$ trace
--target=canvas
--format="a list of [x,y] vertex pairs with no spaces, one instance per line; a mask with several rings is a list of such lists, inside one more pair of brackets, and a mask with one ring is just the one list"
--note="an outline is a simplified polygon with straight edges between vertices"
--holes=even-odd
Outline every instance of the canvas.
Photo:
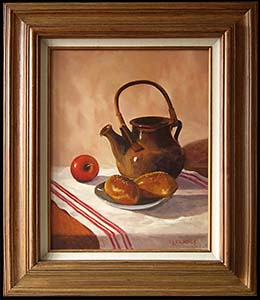
[[[209,48],[171,48],[165,49],[83,49],[53,48],[50,53],[50,80],[49,84],[50,134],[51,188],[50,211],[50,251],[73,250],[136,251],[210,251],[210,200],[208,186],[208,142],[210,135],[209,117],[210,97],[210,79],[211,57]],[[107,124],[112,124],[113,134],[121,135],[114,105],[114,97],[119,88],[128,83],[138,80],[147,80],[162,87],[169,97],[177,117],[182,123],[177,142],[180,146],[185,162],[180,171],[175,177],[178,188],[170,197],[157,199],[146,203],[140,199],[133,206],[108,199],[97,192],[97,187],[103,187],[105,182],[113,175],[123,173],[117,168],[122,155],[112,151],[112,147],[120,148],[119,141],[101,132]],[[129,123],[132,119],[153,116],[169,118],[169,108],[164,96],[154,85],[143,83],[126,87],[120,96],[120,111],[131,132],[132,127]],[[82,155],[88,155],[95,158],[99,167],[97,176],[86,182],[79,182],[72,175],[70,167],[74,158]],[[163,160],[167,142],[164,134],[154,133],[161,135],[158,139],[161,145],[160,152]],[[172,140],[176,141],[177,126],[169,128]],[[149,146],[148,152],[138,152],[139,158],[151,152]],[[169,161],[164,168],[176,169]],[[131,179],[131,173],[122,175]],[[148,172],[141,170],[139,175]],[[129,157],[124,158],[126,165]]]

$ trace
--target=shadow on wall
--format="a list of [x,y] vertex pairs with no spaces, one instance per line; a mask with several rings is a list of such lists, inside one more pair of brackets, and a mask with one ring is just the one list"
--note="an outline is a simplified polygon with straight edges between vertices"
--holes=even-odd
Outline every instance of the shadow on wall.
[[185,155],[185,160],[184,167],[186,170],[195,171],[205,177],[208,177],[208,139],[204,139],[196,141],[195,141],[186,145],[183,147]]

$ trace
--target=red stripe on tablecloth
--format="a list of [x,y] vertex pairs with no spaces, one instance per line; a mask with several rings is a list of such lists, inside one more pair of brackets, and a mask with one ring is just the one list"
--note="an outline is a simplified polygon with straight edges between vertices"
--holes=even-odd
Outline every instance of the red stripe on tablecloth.
[[[133,249],[132,245],[129,238],[127,234],[124,230],[114,223],[106,218],[90,206],[89,205],[85,203],[62,186],[58,183],[53,180],[51,180],[52,184],[63,192],[69,197],[79,204],[92,213],[98,218],[111,227],[117,231],[121,236],[125,246],[128,249]],[[126,243],[127,241],[128,245]]]
[[201,185],[202,186],[207,188],[208,187],[207,183],[204,182],[204,181],[192,174],[186,174],[182,173],[178,176],[186,179],[188,179],[193,182]]
[[53,188],[51,188],[52,193],[54,193],[58,198],[66,203],[81,215],[91,222],[93,224],[103,231],[108,237],[114,249],[116,249],[115,243],[114,242],[112,238],[112,236],[114,237],[117,245],[120,250],[120,247],[113,232],[106,228],[104,226],[94,219],[90,217],[90,216],[80,209],[70,201],[63,196],[57,191]]

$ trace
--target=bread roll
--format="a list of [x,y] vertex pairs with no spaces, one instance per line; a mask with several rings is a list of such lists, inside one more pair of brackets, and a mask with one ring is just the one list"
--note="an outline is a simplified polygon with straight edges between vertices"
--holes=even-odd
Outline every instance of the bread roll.
[[138,202],[140,195],[140,191],[138,185],[134,182],[125,177],[118,175],[113,175],[105,182],[104,189],[107,195],[109,195],[115,202],[126,205],[134,205]]
[[177,190],[178,186],[174,178],[172,177],[167,173],[159,171],[154,171],[156,172],[147,173],[135,179],[135,181],[139,187],[141,191],[141,196],[145,198],[147,198],[154,199],[167,197],[171,195]]

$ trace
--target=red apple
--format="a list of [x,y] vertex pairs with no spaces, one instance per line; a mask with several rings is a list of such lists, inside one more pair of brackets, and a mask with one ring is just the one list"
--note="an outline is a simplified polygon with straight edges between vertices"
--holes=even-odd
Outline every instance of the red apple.
[[93,157],[89,155],[78,155],[72,162],[70,168],[72,176],[78,181],[81,182],[86,182],[91,180],[96,177],[99,171],[99,165],[96,159]]

